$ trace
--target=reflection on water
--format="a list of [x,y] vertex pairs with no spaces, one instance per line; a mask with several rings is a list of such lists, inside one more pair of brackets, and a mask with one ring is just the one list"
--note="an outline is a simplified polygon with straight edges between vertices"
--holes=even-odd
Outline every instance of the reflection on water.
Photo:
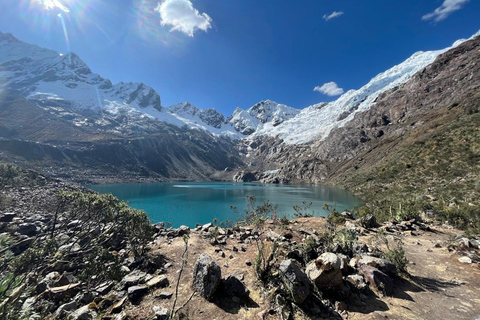
[[146,211],[154,222],[166,221],[178,226],[183,224],[193,227],[197,223],[206,223],[216,219],[220,221],[234,221],[240,218],[230,207],[235,205],[241,213],[246,206],[246,196],[251,195],[256,197],[258,205],[267,200],[278,205],[279,216],[292,216],[294,212],[293,205],[302,205],[303,201],[312,202],[311,208],[317,216],[326,215],[322,207],[326,203],[340,211],[352,208],[360,203],[359,199],[344,190],[330,186],[321,185],[317,186],[295,185],[277,185],[253,183],[233,183],[228,182],[202,183],[180,183],[152,183],[130,184],[98,185],[88,186],[93,190],[103,193],[111,193],[121,199],[129,202],[132,207]]

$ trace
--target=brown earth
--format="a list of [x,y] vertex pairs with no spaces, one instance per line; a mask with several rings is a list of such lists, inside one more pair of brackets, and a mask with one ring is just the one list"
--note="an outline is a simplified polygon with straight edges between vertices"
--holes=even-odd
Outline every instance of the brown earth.
[[[450,252],[447,248],[453,237],[462,232],[437,226],[431,232],[425,231],[417,232],[415,236],[410,233],[397,236],[403,241],[407,258],[410,262],[408,266],[409,276],[395,279],[393,296],[387,298],[375,291],[348,305],[348,314],[342,314],[344,318],[361,320],[366,319],[477,319],[480,315],[480,269],[478,264],[463,264],[458,261],[459,255],[454,252]],[[191,319],[282,319],[278,313],[272,314],[270,302],[274,295],[275,288],[264,289],[256,278],[253,266],[247,266],[245,262],[248,258],[253,264],[257,250],[255,243],[247,244],[238,244],[236,240],[229,239],[226,246],[218,246],[226,254],[223,258],[208,241],[196,232],[191,232],[188,244],[188,258],[180,281],[177,307],[182,305],[193,295],[192,280],[193,265],[200,254],[207,253],[221,266],[223,279],[229,275],[243,275],[245,284],[250,290],[250,302],[245,306],[218,295],[211,303],[195,294],[181,311]],[[138,319],[153,315],[152,309],[153,305],[166,307],[171,309],[174,298],[167,300],[161,300],[153,297],[162,291],[169,291],[174,293],[181,264],[181,256],[184,250],[184,240],[179,237],[169,240],[163,238],[154,245],[153,252],[165,256],[172,266],[166,270],[170,284],[169,288],[159,289],[144,298],[139,305],[127,304],[123,309],[128,314]],[[278,228],[267,221],[263,234],[272,229],[279,234],[292,233],[293,237],[291,241],[301,242],[303,237],[299,230],[310,232],[316,231],[321,232],[326,231],[326,220],[322,218],[304,218],[293,220],[287,230]],[[365,230],[359,241],[371,245],[375,238],[376,230]],[[325,317],[307,316],[300,310],[295,313],[294,319],[325,319]],[[245,253],[240,250],[242,246],[247,249]],[[388,238],[392,241],[394,235],[390,234]],[[238,248],[238,252],[233,251],[234,246]],[[278,257],[278,263],[284,258]]]

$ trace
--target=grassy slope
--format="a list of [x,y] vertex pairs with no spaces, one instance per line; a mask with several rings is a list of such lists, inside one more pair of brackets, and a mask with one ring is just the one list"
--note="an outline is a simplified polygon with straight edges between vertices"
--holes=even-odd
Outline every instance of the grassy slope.
[[[480,113],[476,110],[465,110],[459,106],[454,110],[441,109],[429,115],[430,119],[424,119],[425,125],[411,131],[408,135],[383,143],[336,168],[340,173],[332,178],[332,182],[343,187],[351,190],[360,196],[376,211],[378,217],[389,218],[392,206],[397,212],[400,204],[409,205],[411,211],[420,208],[432,210],[441,220],[448,220],[460,227],[480,229]],[[362,165],[355,165],[359,159]]]

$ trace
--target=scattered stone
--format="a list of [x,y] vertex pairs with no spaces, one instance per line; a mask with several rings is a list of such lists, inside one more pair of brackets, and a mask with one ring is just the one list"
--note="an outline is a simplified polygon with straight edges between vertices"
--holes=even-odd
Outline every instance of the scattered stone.
[[120,313],[122,310],[124,304],[127,298],[126,296],[114,304],[111,310],[112,313]]
[[29,223],[21,223],[18,227],[17,232],[20,234],[25,235],[31,237],[36,235],[37,233],[37,228],[35,224]]
[[306,268],[306,273],[308,277],[319,289],[341,287],[343,283],[341,269],[341,261],[336,254],[327,252],[328,253],[324,253],[314,261],[310,262]]
[[177,232],[178,236],[182,236],[186,234],[190,233],[190,228],[188,226],[182,225],[178,228]]
[[158,287],[164,288],[168,286],[169,285],[169,281],[167,277],[165,275],[162,275],[154,277],[147,282],[146,285],[149,289],[160,288]]
[[360,290],[362,290],[366,288],[367,286],[363,277],[363,276],[356,274],[352,274],[354,275],[348,275],[346,278],[346,280],[350,283],[356,288]]
[[472,263],[472,259],[467,256],[462,256],[464,257],[461,257],[457,260],[460,262],[466,264],[470,264]]
[[391,279],[384,273],[376,268],[366,265],[361,265],[359,271],[364,276],[366,281],[372,286],[386,295],[391,295],[393,292],[393,283]]
[[145,279],[147,275],[146,273],[139,270],[134,270],[134,271],[124,277],[121,281],[121,286],[125,289],[128,287],[143,283],[145,282]]
[[251,266],[252,264],[250,260],[248,258],[247,260],[246,258],[245,263],[247,266]]
[[153,307],[153,311],[155,314],[155,319],[158,320],[168,320],[169,318],[169,311],[167,308],[156,306]]
[[280,270],[283,282],[290,292],[295,303],[299,304],[303,303],[310,293],[310,282],[306,274],[291,260],[283,260],[280,265]]
[[193,286],[195,291],[208,300],[212,299],[212,298],[218,287],[221,281],[221,271],[220,267],[216,264],[210,256],[206,254],[201,254],[197,260],[194,266],[193,275]]
[[8,212],[1,214],[0,217],[0,222],[4,222],[9,223],[13,221],[13,217],[14,219],[17,215],[16,213]]
[[133,286],[128,288],[128,297],[130,300],[135,301],[142,297],[148,292],[148,288],[147,286],[139,285],[137,286]]
[[78,305],[76,301],[72,301],[62,305],[56,310],[55,315],[54,313],[55,318],[62,319],[66,318],[67,315],[74,310],[78,309]]
[[475,239],[470,239],[469,242],[471,247],[475,248],[480,250],[480,241]]
[[367,215],[362,217],[358,219],[357,220],[362,227],[367,228],[373,228],[377,226],[377,224],[375,216],[371,214],[369,214]]
[[204,224],[202,227],[202,231],[208,232],[211,227],[213,227],[213,224],[211,223],[206,223],[208,224]]
[[158,294],[157,295],[156,297],[160,299],[169,299],[173,296],[173,292],[163,291]]
[[59,300],[63,300],[76,295],[80,289],[80,287],[79,289],[80,283],[73,283],[75,284],[71,284],[63,286],[57,287],[49,288],[47,292],[52,294],[54,299],[58,301]]
[[89,308],[89,305],[86,305],[82,307],[70,314],[69,319],[74,320],[84,320],[97,319],[97,313],[93,310]]
[[384,259],[379,258],[365,255],[364,255],[358,260],[357,264],[358,266],[367,265],[376,268],[385,273],[392,276],[396,276],[398,274],[397,271],[396,266],[392,263],[389,262]]

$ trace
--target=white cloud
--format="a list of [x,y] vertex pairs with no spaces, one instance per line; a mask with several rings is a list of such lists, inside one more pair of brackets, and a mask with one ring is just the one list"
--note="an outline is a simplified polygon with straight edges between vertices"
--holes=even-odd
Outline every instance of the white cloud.
[[64,5],[58,0],[38,0],[45,8],[45,9],[49,10],[52,9],[57,8],[67,13],[70,12],[69,8]]
[[422,20],[427,20],[434,19],[434,21],[438,22],[443,20],[447,18],[450,14],[462,8],[464,4],[465,4],[470,1],[468,0],[444,0],[443,4],[432,12],[427,14],[422,17]]
[[165,0],[158,3],[158,6],[154,10],[160,14],[161,24],[163,26],[171,26],[171,31],[180,31],[191,37],[193,37],[196,30],[202,30],[206,32],[211,26],[212,19],[205,13],[201,13],[195,8],[190,0]]
[[331,20],[331,19],[339,17],[345,13],[341,11],[338,11],[340,12],[335,11],[329,15],[326,15],[326,13],[323,17],[324,20],[327,21]]
[[343,88],[339,88],[337,84],[334,82],[330,82],[326,83],[321,86],[316,86],[313,90],[324,94],[330,96],[337,96],[343,94],[344,92]]

